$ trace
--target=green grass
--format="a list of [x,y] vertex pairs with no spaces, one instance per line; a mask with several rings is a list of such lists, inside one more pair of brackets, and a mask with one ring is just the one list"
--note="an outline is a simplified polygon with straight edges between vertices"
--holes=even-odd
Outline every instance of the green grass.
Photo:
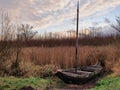
[[59,79],[55,81],[56,85],[54,86],[57,88],[62,88],[66,86],[66,84],[61,80]]
[[21,88],[25,86],[31,86],[35,89],[43,90],[44,89],[49,86],[52,82],[52,80],[50,79],[44,79],[31,77],[29,78],[23,78],[25,79],[21,78],[9,77],[0,77],[0,90],[19,90]]
[[98,82],[95,88],[94,88],[90,90],[120,90],[120,76],[118,77],[106,76],[108,77],[103,78],[102,80]]
[[[0,77],[0,90],[18,90],[23,87],[26,86],[30,86],[34,88],[34,89],[43,90],[44,90],[48,87],[52,85],[54,89],[55,88],[61,88],[65,86],[67,84],[64,84],[61,80],[57,79],[53,80],[55,79],[49,79],[51,78],[45,79],[43,79],[38,77],[34,78],[36,77],[24,78],[8,77]],[[104,78],[96,84],[96,87],[90,90],[120,90],[120,77],[116,77],[108,76]]]

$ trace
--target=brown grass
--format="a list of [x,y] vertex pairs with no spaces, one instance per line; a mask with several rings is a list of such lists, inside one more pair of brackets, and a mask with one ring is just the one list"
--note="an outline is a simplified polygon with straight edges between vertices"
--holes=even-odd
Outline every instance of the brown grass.
[[[29,61],[34,63],[36,65],[46,65],[51,64],[55,65],[60,68],[67,68],[74,67],[75,53],[75,48],[73,47],[60,47],[46,48],[38,47],[35,47],[31,48],[24,48],[23,50],[23,54],[22,58],[23,57],[25,61]],[[103,46],[99,47],[81,46],[83,47],[79,47],[79,56],[78,54],[79,59],[78,64],[79,66],[95,64],[98,60],[104,60],[105,62],[107,71],[111,70],[111,69],[114,65],[112,64],[115,64],[119,58],[119,56],[117,48],[116,48],[112,46]]]
[[[55,71],[59,68],[70,68],[74,67],[75,57],[75,48],[73,47],[68,46],[64,47],[63,46],[61,47],[54,47],[50,48],[44,47],[38,47],[26,48],[22,48],[22,52],[20,55],[20,75],[25,76],[23,77],[34,76],[40,76],[44,77],[53,75]],[[112,45],[108,45],[110,46],[102,46],[98,47],[92,46],[79,46],[78,65],[79,66],[85,66],[89,65],[94,64],[100,60],[104,61],[105,63],[106,72],[114,72],[114,75],[120,75],[120,55],[120,50],[114,46]],[[8,75],[12,73],[11,64],[13,63],[14,59],[13,60],[9,60],[7,61],[3,64],[3,68]],[[0,72],[0,74],[3,73],[4,75],[4,72]]]

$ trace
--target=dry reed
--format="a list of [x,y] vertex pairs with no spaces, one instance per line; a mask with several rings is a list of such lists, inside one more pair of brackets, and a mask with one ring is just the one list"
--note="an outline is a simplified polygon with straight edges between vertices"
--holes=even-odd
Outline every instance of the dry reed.
[[[25,61],[28,61],[32,62],[37,65],[45,65],[52,64],[57,66],[58,67],[63,68],[67,68],[74,67],[75,55],[75,48],[73,47],[59,47],[47,48],[37,47],[33,47],[31,48],[24,48],[23,50],[23,54],[22,58],[23,57]],[[78,59],[79,57],[78,64],[79,66],[83,66],[84,64],[84,66],[94,64],[98,62],[98,60],[104,60],[107,68],[106,68],[108,71],[111,70],[111,69],[116,62],[119,58],[118,51],[115,47],[111,46],[103,46],[99,47],[87,46],[82,46],[80,47],[79,48],[79,52]]]

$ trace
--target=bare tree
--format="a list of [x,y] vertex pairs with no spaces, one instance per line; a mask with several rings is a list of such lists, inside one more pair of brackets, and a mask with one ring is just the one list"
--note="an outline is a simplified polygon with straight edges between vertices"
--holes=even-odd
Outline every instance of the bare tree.
[[119,32],[120,32],[120,17],[118,17],[116,18],[117,24],[118,25],[111,25],[113,28]]
[[19,25],[18,28],[18,32],[19,36],[18,34],[19,38],[21,38],[21,40],[28,41],[32,39],[37,33],[37,32],[32,31],[33,28],[34,27],[28,24],[24,24],[26,25],[23,24],[21,25]]
[[[14,55],[15,59],[11,66],[11,72],[12,70],[11,74],[15,76],[17,76],[21,75],[20,66],[20,60],[21,62],[20,58],[21,60],[20,56],[22,51],[21,38],[20,39],[19,34],[15,34],[17,35],[16,38],[14,46]],[[16,29],[17,30],[19,30],[18,26]]]
[[14,52],[15,60],[12,65],[11,67],[12,71],[12,75],[17,76],[22,75],[20,68],[21,57],[20,56],[22,53],[22,48],[21,41],[28,41],[32,39],[36,34],[38,32],[33,32],[32,29],[33,27],[27,24],[25,25],[22,24],[22,25],[17,26],[16,29],[17,33],[16,34],[16,41],[14,47]]
[[10,18],[8,14],[9,13],[3,12],[0,14],[0,63],[6,60],[11,57],[12,51],[12,45],[11,44],[13,43],[11,42],[13,38],[12,33],[12,26]]

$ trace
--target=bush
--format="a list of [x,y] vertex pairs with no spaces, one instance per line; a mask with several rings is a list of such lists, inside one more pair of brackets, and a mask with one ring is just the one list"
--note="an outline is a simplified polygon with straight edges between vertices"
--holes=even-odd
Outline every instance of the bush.
[[36,65],[30,62],[24,62],[24,61],[20,63],[20,72],[23,77],[37,76],[39,76],[45,78],[45,77],[54,76],[55,71],[56,73],[57,68],[53,65],[46,65],[44,66]]
[[41,77],[46,78],[44,77],[54,76],[55,72],[57,71],[57,67],[54,65],[46,65],[42,67],[41,68],[41,75],[40,73]]

